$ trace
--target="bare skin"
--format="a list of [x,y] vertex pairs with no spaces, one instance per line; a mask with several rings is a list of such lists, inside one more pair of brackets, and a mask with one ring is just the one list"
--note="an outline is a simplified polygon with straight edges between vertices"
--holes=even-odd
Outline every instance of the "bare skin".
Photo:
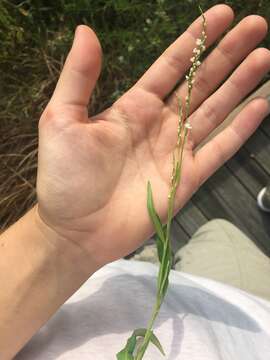
[[[114,260],[127,254],[139,246],[142,240],[151,234],[152,228],[146,212],[146,185],[148,180],[152,182],[156,205],[163,220],[166,213],[168,192],[173,150],[176,144],[177,112],[174,95],[165,100],[166,96],[190,66],[190,56],[201,31],[200,17],[154,64],[135,85],[108,110],[88,120],[86,108],[100,70],[100,46],[93,32],[83,26],[78,29],[78,38],[72,49],[53,97],[42,117],[40,124],[40,150],[38,184],[39,212],[44,221],[62,235],[80,243],[87,250],[100,248],[99,256],[101,263]],[[203,181],[207,178],[235,152],[256,128],[269,109],[265,100],[256,100],[241,113],[231,126],[195,155],[194,149],[255,86],[270,68],[270,52],[265,49],[252,50],[267,32],[266,21],[256,15],[245,19],[228,34],[202,65],[194,91],[192,106],[192,137],[185,150],[182,182],[177,198],[177,209],[181,208]],[[221,35],[234,18],[230,7],[219,5],[206,12],[208,46]],[[216,93],[210,95],[241,60],[245,60]],[[184,98],[186,91],[186,85],[182,83],[177,91]]]
[[[175,95],[168,96],[174,87],[184,76],[191,64],[190,59],[195,43],[201,32],[201,21],[199,17],[165,52],[146,72],[138,82],[109,109],[89,119],[87,107],[101,69],[101,48],[95,33],[85,25],[79,27],[71,50],[52,98],[41,118],[39,125],[39,160],[37,185],[38,205],[16,224],[0,237],[0,243],[5,250],[0,255],[0,278],[5,273],[4,285],[8,295],[0,295],[0,334],[5,333],[4,340],[0,339],[1,359],[10,359],[71,294],[94,272],[105,264],[122,257],[136,249],[153,231],[146,209],[146,194],[147,180],[151,181],[157,210],[164,221],[166,216],[173,151],[176,143],[178,118]],[[204,61],[198,73],[198,80],[194,85],[190,120],[193,128],[184,152],[183,174],[176,200],[176,212],[182,207],[203,182],[234,154],[254,131],[269,112],[269,105],[265,99],[257,99],[248,104],[227,128],[200,149],[195,151],[200,144],[225,118],[258,83],[270,68],[270,52],[266,49],[254,49],[267,33],[267,22],[259,16],[251,16],[244,19],[230,31]],[[207,26],[207,46],[211,45],[229,26],[233,19],[233,12],[227,5],[217,5],[206,12]],[[11,259],[19,260],[26,253],[32,264],[23,278],[19,273],[23,273],[26,265],[22,262],[18,265],[22,272],[7,274]],[[175,91],[183,98],[187,94],[184,80]],[[9,305],[16,294],[19,299],[16,309]],[[29,295],[23,297],[23,290],[32,283]],[[34,259],[33,251],[41,251],[40,259]],[[41,273],[46,286],[37,281]],[[39,306],[32,310],[38,295]],[[18,241],[24,241],[24,246],[17,248]],[[61,291],[54,280],[61,283]],[[50,304],[45,296],[50,293]],[[19,335],[14,339],[14,328]],[[230,77],[221,85],[231,72]]]

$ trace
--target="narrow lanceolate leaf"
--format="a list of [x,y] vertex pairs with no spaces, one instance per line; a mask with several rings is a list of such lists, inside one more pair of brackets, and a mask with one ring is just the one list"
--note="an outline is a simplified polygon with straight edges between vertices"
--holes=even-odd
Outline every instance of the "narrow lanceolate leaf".
[[155,238],[155,243],[156,241],[158,256],[160,264],[162,262],[162,258],[163,254],[164,244],[158,235],[156,234],[154,238]]
[[[154,331],[151,331],[150,342],[151,342],[158,348],[161,353],[165,356],[165,353],[163,349],[161,344],[158,339],[153,332]],[[147,329],[139,329],[135,330],[136,334],[141,337],[145,337],[145,335],[147,331]]]
[[137,338],[136,331],[138,330],[135,330],[132,335],[127,341],[127,343],[124,349],[120,351],[117,355],[117,360],[134,360],[133,352],[134,352],[136,345]]
[[165,356],[165,353],[161,344],[158,339],[154,334],[152,330],[152,332],[150,340],[160,351],[162,354],[163,355]]
[[[132,335],[128,340],[126,345],[124,349],[120,351],[117,355],[117,360],[134,360],[135,358],[133,354],[136,346],[137,341],[137,337],[142,338],[144,338],[147,331],[147,329],[141,328],[135,330]],[[164,356],[165,354],[163,349],[158,339],[151,330],[150,342],[152,342],[159,350]]]
[[165,297],[166,293],[169,283],[169,275],[171,267],[171,259],[172,258],[168,259],[165,266],[164,265],[164,270],[159,290],[162,297],[163,298]]
[[[163,255],[164,250],[164,246],[165,244],[162,239],[161,240],[159,236],[158,235],[157,233],[154,237],[156,242],[158,255],[159,261],[161,264]],[[164,225],[163,228],[163,235],[165,239],[166,233],[166,225]]]
[[158,288],[160,293],[162,293],[161,288],[165,278],[167,277],[169,272],[168,270],[168,266],[170,270],[171,269],[172,261],[172,257],[171,248],[168,243],[166,247],[165,245],[163,250],[162,257],[162,266],[160,267],[158,279]]
[[125,351],[124,348],[122,351],[117,354],[117,360],[133,360],[135,359],[134,356],[128,353],[126,349]]
[[163,227],[160,219],[154,207],[153,197],[152,192],[152,190],[150,182],[148,182],[147,191],[147,204],[149,215],[151,219],[154,226],[156,232],[159,238],[164,242],[165,242],[164,232],[163,231]]

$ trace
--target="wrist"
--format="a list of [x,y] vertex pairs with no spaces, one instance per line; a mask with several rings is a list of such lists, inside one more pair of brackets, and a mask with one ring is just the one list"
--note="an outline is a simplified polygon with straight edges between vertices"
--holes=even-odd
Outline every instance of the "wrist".
[[[0,259],[0,281],[2,290],[0,294],[0,359],[11,359],[39,329],[58,309],[97,269],[95,263],[91,261],[90,256],[77,246],[61,236],[45,224],[39,216],[36,206],[0,236],[0,242],[1,254]],[[16,338],[13,337],[16,331]]]
[[96,260],[94,255],[87,251],[81,246],[80,247],[79,242],[73,241],[71,237],[66,236],[60,231],[58,231],[47,224],[43,219],[40,213],[39,209],[38,204],[33,207],[31,211],[33,216],[33,222],[35,227],[40,234],[40,235],[44,240],[51,248],[57,258],[61,257],[63,264],[63,268],[73,269],[75,266],[77,270],[78,277],[81,278],[85,277],[85,281],[89,277],[102,266],[98,264]]

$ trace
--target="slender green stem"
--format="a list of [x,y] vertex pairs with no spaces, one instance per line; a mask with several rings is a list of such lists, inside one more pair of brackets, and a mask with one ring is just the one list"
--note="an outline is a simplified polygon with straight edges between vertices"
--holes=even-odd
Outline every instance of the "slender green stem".
[[[164,250],[161,264],[159,269],[158,286],[157,297],[156,304],[153,311],[152,316],[149,322],[144,340],[137,355],[135,359],[137,360],[141,360],[143,357],[150,339],[153,325],[155,320],[157,316],[162,303],[163,299],[161,292],[164,286],[164,284],[167,279],[169,272],[165,264],[166,252],[171,251],[170,236],[170,229],[173,216],[174,201],[176,192],[175,185],[170,193],[169,200],[168,216],[167,223],[166,236]],[[162,275],[162,270],[164,270],[168,273],[164,278]],[[163,277],[163,283],[160,282]]]
[[[188,85],[188,89],[185,104],[185,111],[183,112],[181,100],[179,97],[179,117],[177,133],[177,142],[175,150],[173,154],[172,164],[171,185],[168,197],[168,208],[166,230],[163,230],[163,226],[156,211],[154,209],[153,202],[151,199],[150,213],[153,223],[156,228],[159,242],[157,242],[160,262],[157,284],[156,302],[153,310],[152,315],[144,334],[144,339],[135,356],[134,360],[142,360],[148,346],[154,335],[152,329],[166,294],[169,282],[169,275],[172,263],[171,244],[170,238],[171,226],[173,220],[175,199],[178,187],[181,181],[182,173],[182,166],[185,146],[191,126],[189,119],[191,104],[191,98],[195,74],[200,64],[199,57],[205,49],[206,35],[206,21],[203,13],[200,7],[203,19],[203,27],[201,39],[197,39],[196,43],[197,47],[192,51],[196,55],[191,58],[192,66],[189,73],[186,77]],[[152,193],[150,193],[150,197],[152,200]],[[130,350],[134,352],[134,347]]]
[[152,329],[154,323],[159,311],[161,305],[159,297],[157,297],[156,303],[150,320],[148,324],[147,331],[145,335],[144,340],[139,350],[137,356],[136,354],[135,360],[141,360],[143,357],[146,350],[151,337]]

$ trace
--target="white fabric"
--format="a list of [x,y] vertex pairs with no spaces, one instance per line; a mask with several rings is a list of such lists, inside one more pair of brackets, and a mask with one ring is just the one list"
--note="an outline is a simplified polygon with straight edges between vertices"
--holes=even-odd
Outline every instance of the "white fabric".
[[[15,360],[105,360],[116,359],[116,353],[121,350],[134,329],[145,327],[149,319],[155,298],[157,267],[149,263],[120,260],[102,268],[77,291],[40,330],[17,356]],[[144,359],[157,360],[161,359],[200,360],[260,360],[270,359],[270,303],[239,290],[210,280],[172,271],[170,277],[169,291],[154,328],[155,332],[162,344],[166,354],[165,359],[153,345],[149,347]]]

